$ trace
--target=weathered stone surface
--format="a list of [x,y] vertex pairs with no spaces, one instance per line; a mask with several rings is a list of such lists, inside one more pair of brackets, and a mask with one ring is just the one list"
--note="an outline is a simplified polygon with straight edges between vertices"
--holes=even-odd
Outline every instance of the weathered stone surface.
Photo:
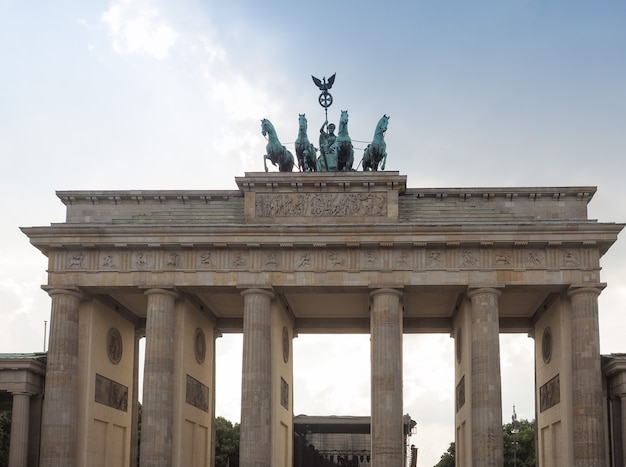
[[[553,465],[602,465],[603,428],[598,423],[598,361],[597,299],[585,291],[568,297],[568,290],[600,289],[600,259],[614,242],[624,225],[598,222],[587,218],[587,206],[595,187],[496,188],[406,188],[406,177],[395,172],[251,173],[235,178],[239,190],[121,191],[66,191],[57,193],[68,209],[65,223],[23,229],[33,244],[48,256],[48,288],[66,291],[53,299],[48,383],[44,413],[42,462],[75,466],[75,451],[85,458],[88,443],[119,427],[130,426],[130,415],[97,425],[100,432],[88,432],[96,416],[93,407],[79,421],[85,432],[76,437],[76,405],[86,390],[71,376],[77,374],[78,324],[97,335],[97,324],[83,324],[90,317],[116,315],[127,329],[120,335],[128,345],[108,358],[104,341],[101,350],[109,371],[127,387],[136,386],[124,371],[134,366],[127,337],[146,323],[147,346],[144,385],[144,417],[150,421],[142,435],[142,465],[169,465],[209,457],[200,450],[210,442],[214,375],[205,378],[194,332],[201,326],[221,332],[244,332],[242,412],[242,465],[282,465],[289,456],[293,382],[290,355],[285,353],[283,329],[288,329],[287,337],[306,332],[359,332],[372,334],[372,452],[399,465],[397,442],[402,412],[401,337],[406,332],[444,332],[456,335],[457,441],[460,465],[499,465],[502,457],[498,333],[527,332],[540,336],[549,326],[552,345],[548,359],[538,338],[537,385],[539,389],[559,374],[560,403],[555,402],[555,384],[549,387],[544,411],[538,407],[539,451],[553,453]],[[191,404],[185,404],[185,374],[192,375],[208,390],[208,412],[195,391]],[[189,437],[172,432],[174,414],[187,417]],[[130,445],[130,433],[116,434],[120,446]],[[91,302],[82,306],[71,290],[79,290]],[[103,363],[95,356],[84,357],[84,367]],[[94,381],[95,374],[81,375],[81,381]],[[174,359],[185,362],[185,368],[175,368]],[[180,314],[174,311],[180,300],[185,302]],[[104,310],[91,313],[97,302]]]

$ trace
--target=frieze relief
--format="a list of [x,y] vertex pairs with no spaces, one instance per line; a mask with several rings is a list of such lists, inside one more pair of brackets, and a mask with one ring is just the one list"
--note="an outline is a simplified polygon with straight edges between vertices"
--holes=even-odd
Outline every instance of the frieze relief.
[[431,250],[428,255],[428,266],[430,267],[437,268],[441,268],[445,266],[444,261],[444,257],[441,250]]
[[540,387],[539,394],[540,392],[540,412],[543,412],[556,405],[560,403],[560,375],[558,374],[546,383]]
[[571,250],[566,250],[563,254],[563,266],[566,267],[578,267],[580,264],[579,259],[577,254]]
[[82,252],[78,252],[73,254],[70,258],[68,265],[68,269],[85,269],[85,265],[84,262],[86,255]]
[[348,260],[346,254],[333,251],[327,254],[327,265],[328,269],[343,269],[347,268]]
[[146,269],[152,267],[153,261],[152,254],[147,252],[140,251],[135,253],[134,258],[134,264],[137,269]]
[[209,387],[187,374],[186,377],[186,388],[185,395],[186,403],[208,413],[209,409]]
[[466,399],[465,388],[465,379],[464,374],[459,382],[456,387],[455,393],[456,411],[457,413],[465,404]]
[[100,267],[103,269],[110,269],[114,270],[118,268],[119,268],[119,262],[118,255],[114,254],[105,254],[101,256]]
[[213,268],[214,264],[212,256],[212,252],[208,251],[199,254],[199,265],[205,266],[209,268]]
[[387,217],[387,193],[383,192],[376,193],[283,193],[273,194],[257,193],[255,200],[255,217]]
[[399,252],[394,252],[394,265],[396,269],[401,270],[409,269],[412,261],[411,254],[407,251],[401,251]]
[[545,256],[544,252],[537,250],[528,251],[525,257],[525,266],[529,268],[538,268],[545,267]]
[[181,258],[179,253],[174,252],[170,252],[167,256],[166,264],[167,268],[178,268],[180,265]]
[[541,249],[514,248],[510,249],[444,247],[440,248],[430,248],[419,246],[399,248],[392,245],[365,248],[354,245],[342,248],[321,248],[317,246],[310,249],[299,249],[290,244],[266,251],[262,248],[233,250],[223,247],[201,250],[115,250],[62,252],[55,264],[64,264],[64,267],[52,267],[52,270],[78,271],[97,270],[105,272],[142,270],[159,271],[193,270],[216,271],[242,270],[253,271],[268,271],[383,270],[412,271],[441,270],[474,270],[495,269],[535,270],[582,269],[594,267],[595,257],[584,250],[555,248]]
[[477,267],[480,263],[478,255],[476,252],[469,250],[463,250],[461,253],[461,267]]
[[289,385],[281,376],[280,397],[281,404],[285,409],[289,410]]
[[128,387],[96,373],[95,386],[95,395],[94,400],[99,403],[118,410],[126,412],[128,408]]

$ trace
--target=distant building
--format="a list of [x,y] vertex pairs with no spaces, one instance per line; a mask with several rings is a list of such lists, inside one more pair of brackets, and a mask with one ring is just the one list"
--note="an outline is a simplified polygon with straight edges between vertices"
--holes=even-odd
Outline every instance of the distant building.
[[0,354],[0,413],[12,412],[12,420],[10,434],[9,466],[39,466],[39,455],[42,403],[43,398],[46,367],[46,353],[20,353],[18,354]]
[[[371,432],[371,418],[367,416],[315,416],[299,415],[294,417],[294,467],[320,467],[337,465],[351,467],[357,467],[370,466]],[[404,432],[405,462],[411,455],[409,444],[409,438],[414,432],[416,423],[408,414],[403,417]]]
[[611,467],[626,466],[626,353],[614,353],[609,355],[602,355],[602,362],[603,385],[607,398],[607,411],[610,459],[612,460]]

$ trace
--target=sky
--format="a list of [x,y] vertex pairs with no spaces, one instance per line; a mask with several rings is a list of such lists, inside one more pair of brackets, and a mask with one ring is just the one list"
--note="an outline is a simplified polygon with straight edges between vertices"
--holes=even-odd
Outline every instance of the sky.
[[[43,349],[44,323],[50,316],[50,299],[40,288],[46,281],[46,258],[29,243],[19,226],[42,226],[64,221],[64,207],[55,195],[55,190],[236,189],[234,177],[263,170],[264,139],[260,132],[260,118],[271,119],[283,144],[293,147],[299,113],[307,114],[311,141],[325,118],[311,74],[321,78],[336,74],[328,120],[336,123],[341,109],[350,111],[350,136],[356,141],[370,141],[377,121],[384,114],[389,115],[387,168],[407,176],[407,187],[598,186],[589,206],[589,217],[604,222],[626,223],[626,206],[622,203],[626,156],[626,5],[623,1],[527,0],[461,2],[452,0],[304,2],[266,1],[135,0],[49,1],[0,0],[0,206],[4,215],[0,228],[0,352],[31,352]],[[294,413],[369,415],[369,336],[299,336],[294,341]],[[417,432],[411,440],[419,449],[418,466],[433,466],[454,438],[453,340],[447,335],[427,334],[404,337],[404,411],[417,420]],[[602,259],[602,281],[609,285],[599,298],[602,353],[625,352],[626,240],[621,237]],[[503,422],[509,422],[514,403],[520,418],[534,419],[532,339],[524,335],[502,335]],[[226,335],[218,340],[217,414],[239,421],[241,335]],[[355,143],[357,161],[364,144]]]

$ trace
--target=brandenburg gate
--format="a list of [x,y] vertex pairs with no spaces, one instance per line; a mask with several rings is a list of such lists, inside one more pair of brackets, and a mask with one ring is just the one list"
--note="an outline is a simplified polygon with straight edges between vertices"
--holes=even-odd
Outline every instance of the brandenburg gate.
[[503,188],[410,188],[399,172],[252,173],[236,178],[238,190],[156,191],[65,191],[56,193],[67,208],[66,221],[52,226],[22,228],[32,243],[49,258],[47,290],[53,300],[42,427],[41,466],[132,465],[137,454],[138,340],[146,336],[141,439],[141,466],[208,466],[213,464],[215,403],[215,339],[223,333],[243,333],[240,458],[242,466],[292,466],[293,427],[293,337],[305,333],[371,333],[371,465],[399,467],[403,458],[402,341],[404,333],[449,333],[455,341],[455,393],[457,466],[503,466],[499,333],[527,333],[535,339],[535,391],[539,466],[605,466],[607,457],[598,325],[598,297],[605,285],[600,278],[600,259],[614,242],[623,225],[589,220],[586,209],[595,187]]

